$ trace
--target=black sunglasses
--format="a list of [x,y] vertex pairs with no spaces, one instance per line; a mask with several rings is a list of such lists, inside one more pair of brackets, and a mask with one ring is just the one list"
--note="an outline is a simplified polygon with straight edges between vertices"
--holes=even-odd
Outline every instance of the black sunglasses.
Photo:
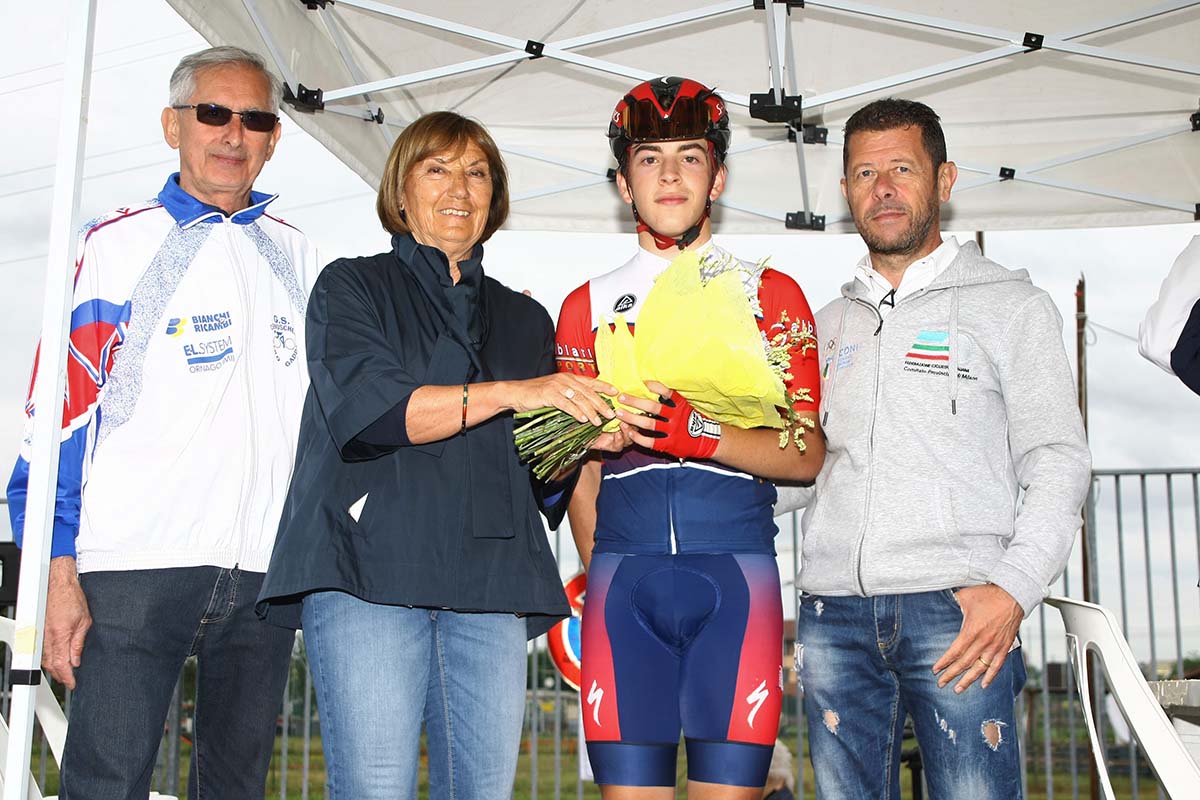
[[170,106],[176,110],[188,109],[195,109],[197,119],[200,123],[213,126],[223,126],[229,123],[234,115],[239,116],[245,129],[256,132],[265,133],[271,132],[277,124],[279,119],[278,115],[269,112],[256,110],[238,111],[216,104],[209,103],[192,105],[186,104]]

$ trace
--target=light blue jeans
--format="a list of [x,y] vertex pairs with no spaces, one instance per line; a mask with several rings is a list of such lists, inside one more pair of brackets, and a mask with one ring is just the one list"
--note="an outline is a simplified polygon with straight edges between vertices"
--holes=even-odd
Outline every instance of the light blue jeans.
[[302,615],[304,640],[318,698],[330,800],[391,800],[416,797],[422,722],[426,728],[430,800],[499,800],[511,794],[521,736],[525,699],[526,653],[526,622],[511,614],[469,613],[373,604],[341,592],[317,592],[304,597]]
[[952,590],[870,597],[831,597],[800,594],[797,658],[818,797],[822,800],[894,800],[899,797],[901,738],[906,716],[911,714],[921,753],[930,796],[939,800],[1019,800],[1022,796],[1015,702],[1027,678],[1020,647],[1011,651],[993,682],[984,690],[977,681],[959,695],[953,692],[955,681],[940,689],[931,667],[957,637],[963,617]]

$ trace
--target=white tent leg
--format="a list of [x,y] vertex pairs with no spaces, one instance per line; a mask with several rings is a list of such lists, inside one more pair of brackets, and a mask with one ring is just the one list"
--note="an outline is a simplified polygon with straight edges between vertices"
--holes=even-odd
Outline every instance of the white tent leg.
[[[66,343],[73,287],[76,241],[96,11],[96,0],[77,0],[66,17],[67,36],[62,110],[47,263],[40,354],[40,375],[34,397],[36,409],[16,615],[16,630],[12,658],[13,678],[41,679],[40,662],[55,501],[65,379]],[[4,800],[25,800],[29,789],[32,736],[37,686],[27,683],[13,686],[9,723],[10,733],[5,763]]]

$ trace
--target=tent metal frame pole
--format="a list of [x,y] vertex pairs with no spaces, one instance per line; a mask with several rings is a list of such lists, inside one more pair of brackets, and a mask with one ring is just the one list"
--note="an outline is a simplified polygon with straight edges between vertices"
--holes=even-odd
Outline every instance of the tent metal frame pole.
[[[341,4],[509,48],[510,52],[358,85],[324,92],[324,101],[329,103],[369,91],[379,91],[403,85],[438,79],[471,71],[528,59],[531,54],[525,50],[527,43],[513,38],[403,9],[382,5],[372,0],[340,0]],[[753,7],[751,3],[739,0],[657,18],[634,24],[543,45],[542,56],[594,70],[639,80],[650,80],[655,74],[608,61],[572,53],[568,49],[625,37]],[[749,96],[722,93],[722,97],[731,105],[749,106]]]
[[[1178,125],[1169,128],[1138,135],[1112,143],[1080,151],[1026,166],[1023,171],[1027,173],[1034,173],[1098,156],[1107,154],[1131,147],[1155,141],[1181,133],[1192,132],[1190,125]],[[1018,170],[1018,177],[1022,171]]]
[[970,35],[983,38],[1018,43],[1022,41],[1023,33],[987,26],[969,24],[956,20],[926,15],[915,14],[892,8],[888,8],[846,0],[807,0],[806,6],[829,9],[855,15],[878,18],[890,22],[901,22],[924,28],[940,30]]
[[1185,212],[1190,214],[1194,212],[1194,204],[1175,203],[1150,197],[1108,189],[1099,189],[1082,184],[1034,176],[1021,177],[1019,172],[1014,180],[1022,180],[1028,183],[1102,197],[1118,199],[1143,205]]
[[[1023,39],[1019,36],[1015,39],[1005,36],[1009,41],[1014,43],[876,80],[806,98],[802,105],[805,110],[960,70],[1028,51],[1023,45],[1016,43]],[[1061,45],[1066,46],[1068,41],[1199,5],[1200,0],[1177,0],[1146,9],[1129,13],[1058,34],[1046,36],[1042,47]],[[934,28],[964,33],[976,33],[964,26],[930,17],[923,18],[898,12],[888,14],[886,9],[856,3],[810,0],[808,5],[877,17],[890,21],[904,21],[922,25],[919,19],[947,24],[926,25]],[[1190,69],[1192,65],[1181,65]]]
[[746,10],[752,8],[752,0],[727,0],[727,2],[719,3],[623,26],[596,32],[554,42],[555,47],[561,49],[571,49],[641,34],[665,27],[672,27],[719,15]]
[[[360,84],[366,82],[366,77],[351,53],[349,46],[334,8],[325,7],[323,12],[319,16],[328,31],[332,42],[352,78]],[[382,113],[381,105],[372,101],[369,93],[365,92],[361,95],[366,105],[365,115],[372,120],[378,119],[377,115]]]
[[1041,49],[1056,51],[1099,59],[1196,76],[1200,76],[1200,64],[1196,64],[1168,59],[1163,59],[1128,53],[1114,49],[1067,42],[1050,37],[1045,37]]
[[443,31],[450,32],[466,37],[508,48],[523,51],[526,43],[512,37],[488,31],[468,25],[434,17],[410,10],[382,4],[373,0],[337,0],[341,5],[375,13]]
[[[784,94],[796,96],[798,92],[789,23],[789,8],[784,4],[772,3],[766,5],[766,27],[772,88],[779,93],[777,101],[782,102]],[[805,225],[811,225],[813,218],[807,173],[803,139],[799,131],[793,130],[794,146],[800,180],[802,211]]]
[[44,296],[38,379],[34,392],[35,414],[21,566],[15,615],[15,638],[11,656],[10,682],[15,674],[24,676],[28,682],[12,684],[8,744],[5,760],[4,800],[25,800],[30,793],[32,744],[37,684],[42,679],[41,662],[48,578],[57,491],[57,479],[66,379],[66,358],[76,257],[79,198],[81,191],[96,14],[96,0],[77,2],[65,21],[67,29],[62,102]]
[[544,189],[534,190],[510,196],[510,203],[514,203],[531,200],[575,190],[610,183],[606,176],[588,179],[582,179],[574,183],[561,185]]
[[953,72],[1004,58],[1018,53],[1025,52],[1026,48],[1015,45],[1006,45],[982,53],[974,54],[855,85],[806,98],[802,102],[802,109],[806,110],[849,99],[866,94],[891,88]]
[[[509,145],[497,140],[497,146],[502,153],[508,155],[514,155],[576,171],[593,176],[604,176],[604,180],[608,180],[607,173],[590,166],[567,160],[551,157],[522,147]],[[361,119],[361,113],[346,108],[326,107],[322,112]],[[403,130],[406,124],[401,124],[385,119],[381,127],[399,130]]]
[[298,85],[286,59],[282,55],[275,42],[268,28],[263,22],[259,14],[254,0],[242,0],[244,6],[256,29],[260,35],[277,67],[280,71],[286,84],[295,90]]
[[323,96],[327,111],[329,104],[367,93],[376,92],[439,79],[529,59],[528,53],[510,51],[441,67],[381,79],[344,88],[325,91]]
[[1016,45],[1007,45],[980,53],[970,55],[847,87],[806,98],[802,101],[802,108],[806,110],[849,99],[859,96],[958,71],[1025,52],[1026,48]]
[[1153,18],[1157,16],[1200,5],[1200,0],[1169,0],[1158,5],[1141,9],[1135,9],[1101,22],[1058,33],[1055,38],[1060,41],[1071,40],[1085,36],[1098,33]]
[[781,212],[776,212],[743,205],[739,203],[729,201],[722,198],[714,201],[714,205],[718,205],[723,207],[782,223],[786,222],[786,215]]
[[[1005,45],[903,73],[806,98],[800,107],[805,110],[979,65],[1029,51],[1020,33],[932,16],[913,14],[849,0],[809,0],[808,6],[927,28],[1010,42]],[[325,92],[324,99],[328,104],[356,96],[368,97],[370,93],[529,59],[525,44],[513,38],[369,0],[339,0],[344,5],[510,48],[510,52]],[[571,48],[617,39],[704,18],[753,8],[749,0],[730,0],[688,11],[542,45],[542,55],[589,69],[642,80],[654,77],[647,72],[566,51]],[[1074,39],[1200,5],[1200,0],[1171,0],[1152,7],[1130,12],[1061,33],[1043,36],[1043,49],[1189,74],[1200,74],[1200,65],[1139,56],[1110,49],[1068,43]],[[1144,134],[1018,169],[1014,180],[1185,212],[1193,211],[1192,206],[1031,176],[1036,172],[1153,141],[1191,128],[1180,127]],[[793,43],[786,31],[787,8],[773,2],[766,18],[772,85],[782,91],[787,81],[795,82]],[[961,183],[956,191],[966,191],[999,182],[998,167],[959,165],[965,171],[977,171],[988,178]],[[803,142],[798,135],[796,145],[805,220],[812,220]],[[509,147],[503,151],[595,176],[596,169]],[[526,193],[514,198],[517,202],[595,185],[598,181],[586,180]],[[339,44],[331,27],[331,38],[356,80],[362,80],[342,40]],[[243,0],[277,61],[276,49],[253,10],[252,0]],[[749,106],[749,96],[721,93],[729,105]],[[771,219],[785,219],[783,214],[743,208],[737,209]],[[772,146],[774,142],[757,147],[731,150],[731,154]],[[327,105],[327,112],[347,113]],[[844,217],[827,224],[844,222]],[[717,201],[733,209],[733,204]]]

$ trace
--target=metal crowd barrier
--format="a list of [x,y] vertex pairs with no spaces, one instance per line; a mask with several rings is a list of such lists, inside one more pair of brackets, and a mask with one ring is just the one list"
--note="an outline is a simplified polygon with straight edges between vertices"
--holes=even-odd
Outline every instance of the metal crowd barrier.
[[[1091,599],[1115,611],[1148,679],[1185,676],[1185,666],[1200,670],[1200,468],[1165,470],[1096,470],[1086,509],[1087,559],[1081,536],[1066,570],[1050,592],[1080,598],[1086,570]],[[1021,636],[1030,678],[1018,705],[1025,797],[1052,800],[1089,794],[1089,743],[1077,706],[1074,680],[1064,652],[1062,620],[1042,607],[1022,625]],[[530,645],[526,721],[514,799],[599,797],[596,788],[580,774],[579,698],[552,666],[544,635]],[[325,796],[319,712],[300,636],[280,714],[277,748],[268,781],[268,798],[303,800]],[[1117,707],[1097,699],[1095,711],[1106,743],[1106,765],[1121,798],[1160,798],[1161,791],[1136,743],[1117,739],[1121,724]],[[155,790],[180,797],[185,786],[192,683],[186,667],[168,720],[154,780]],[[806,729],[792,666],[793,623],[788,622],[784,656],[786,693],[780,734],[798,757],[795,796],[800,800],[815,796],[807,764]],[[785,616],[794,621],[797,605],[792,579],[799,567],[799,521],[797,513],[779,518],[778,557],[784,586]],[[38,731],[34,749],[34,774],[45,789],[55,791],[58,771]],[[550,535],[564,580],[580,569],[571,537],[564,529]],[[915,753],[905,748],[904,797],[925,797]],[[7,715],[9,694],[4,690],[0,708]],[[2,685],[7,687],[7,653]]]

